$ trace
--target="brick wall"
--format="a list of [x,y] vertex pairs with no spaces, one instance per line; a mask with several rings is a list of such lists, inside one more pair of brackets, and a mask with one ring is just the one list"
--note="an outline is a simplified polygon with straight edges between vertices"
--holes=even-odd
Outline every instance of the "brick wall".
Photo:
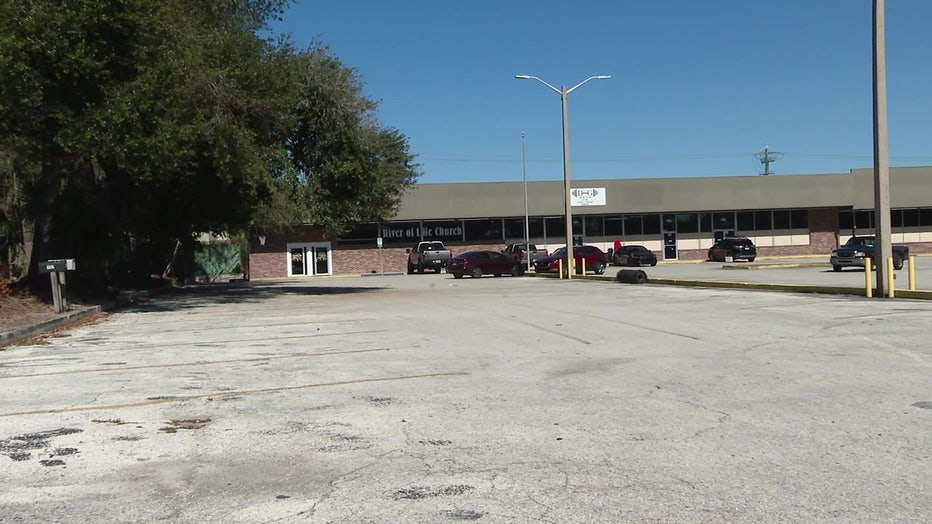
[[[393,246],[380,249],[372,247],[332,247],[332,269],[334,275],[354,275],[384,272],[388,273],[405,272],[408,255],[404,252],[409,246]],[[286,234],[268,236],[264,245],[253,242],[249,256],[249,278],[286,278],[288,273],[286,250],[288,242],[317,242],[326,241],[320,232],[311,228],[300,228]],[[809,210],[809,245],[758,247],[758,257],[776,256],[823,255],[827,256],[847,237],[838,239],[838,210],[834,207]],[[490,244],[472,244],[448,245],[454,255],[472,250],[487,250],[500,251],[504,246],[504,241]],[[680,249],[678,253],[679,260],[706,260],[708,249]],[[909,244],[911,254],[932,253],[932,242]]]

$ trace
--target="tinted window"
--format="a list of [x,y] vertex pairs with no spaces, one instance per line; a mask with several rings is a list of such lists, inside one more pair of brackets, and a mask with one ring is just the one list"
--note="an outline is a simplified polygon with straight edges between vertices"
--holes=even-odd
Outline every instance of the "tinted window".
[[660,234],[661,230],[660,223],[660,215],[644,215],[642,220],[643,226],[643,234],[648,235],[652,235]]
[[588,236],[603,236],[603,222],[602,217],[585,217],[584,221],[585,223],[585,234]]
[[639,215],[626,215],[624,218],[624,235],[637,236],[643,234],[643,217]]
[[676,231],[679,233],[695,233],[699,232],[699,219],[698,214],[694,213],[688,214],[680,214],[676,215]]
[[854,216],[852,211],[848,210],[844,211],[839,211],[839,230],[851,230],[854,226]]
[[808,210],[793,210],[790,212],[791,226],[794,229],[807,229],[809,226],[808,220],[809,216]]
[[770,211],[755,211],[754,214],[754,222],[755,230],[760,231],[768,231],[772,229],[772,216]]
[[[604,235],[611,236],[620,237],[624,234],[623,223],[627,223],[628,217],[622,218],[615,217],[613,218],[605,218],[604,223]],[[640,234],[640,227],[638,227],[638,234]]]
[[869,229],[873,227],[873,211],[855,211],[855,228]]
[[735,229],[734,214],[735,213],[730,212],[726,213],[713,213],[713,227],[716,229]]
[[785,210],[783,211],[773,211],[773,228],[777,230],[791,229],[790,212]]
[[919,211],[919,226],[932,226],[932,208],[920,208]]
[[465,231],[465,240],[503,240],[502,227],[502,220],[498,219],[486,219],[484,220],[468,220],[464,221]]

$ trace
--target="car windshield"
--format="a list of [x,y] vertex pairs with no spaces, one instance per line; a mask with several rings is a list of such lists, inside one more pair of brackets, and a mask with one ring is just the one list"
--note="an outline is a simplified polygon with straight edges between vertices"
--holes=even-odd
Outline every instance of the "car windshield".
[[565,256],[566,254],[566,249],[565,247],[561,247],[556,250],[552,253],[552,256]]
[[869,237],[852,237],[845,243],[844,247],[854,248],[855,247],[874,247],[874,239]]

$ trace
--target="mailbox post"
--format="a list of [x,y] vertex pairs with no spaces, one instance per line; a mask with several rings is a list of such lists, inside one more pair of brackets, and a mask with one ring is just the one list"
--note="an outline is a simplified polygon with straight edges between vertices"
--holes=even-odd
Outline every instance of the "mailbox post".
[[53,302],[56,313],[62,313],[67,309],[66,284],[65,272],[75,270],[75,263],[74,259],[54,259],[39,263],[38,267],[39,273],[48,273],[50,277]]

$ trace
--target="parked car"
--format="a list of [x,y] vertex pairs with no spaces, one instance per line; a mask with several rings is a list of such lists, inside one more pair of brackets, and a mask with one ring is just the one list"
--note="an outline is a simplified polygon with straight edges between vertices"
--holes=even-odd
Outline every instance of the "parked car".
[[532,265],[537,259],[549,255],[545,249],[538,249],[535,244],[513,243],[506,246],[502,253],[518,261],[524,261],[526,265],[526,258],[528,256]]
[[756,259],[756,247],[750,239],[741,237],[726,237],[713,245],[708,252],[708,260],[725,262],[727,257],[731,257],[735,261],[742,259],[752,262]]
[[[839,272],[845,267],[857,267],[864,268],[868,259],[872,267],[876,267],[875,252],[876,236],[853,236],[848,239],[846,243],[831,253],[830,262],[834,271]],[[901,270],[904,266],[904,261],[909,258],[909,247],[904,245],[892,245],[894,270]]]
[[[586,271],[592,271],[598,275],[604,274],[607,263],[607,254],[597,247],[589,245],[574,246],[573,251],[575,274],[581,274],[584,260]],[[537,273],[559,271],[560,263],[560,259],[565,261],[567,252],[565,247],[561,247],[548,256],[544,257],[538,258],[534,265]],[[566,267],[562,270],[566,273]]]
[[492,251],[474,251],[462,253],[451,259],[446,271],[453,275],[457,280],[468,274],[475,279],[485,274],[491,274],[497,277],[506,274],[513,276],[522,276],[525,271],[525,265],[501,253]]
[[612,253],[612,262],[614,265],[629,266],[638,266],[645,265],[656,266],[658,260],[656,255],[645,247],[640,245],[624,246]]

